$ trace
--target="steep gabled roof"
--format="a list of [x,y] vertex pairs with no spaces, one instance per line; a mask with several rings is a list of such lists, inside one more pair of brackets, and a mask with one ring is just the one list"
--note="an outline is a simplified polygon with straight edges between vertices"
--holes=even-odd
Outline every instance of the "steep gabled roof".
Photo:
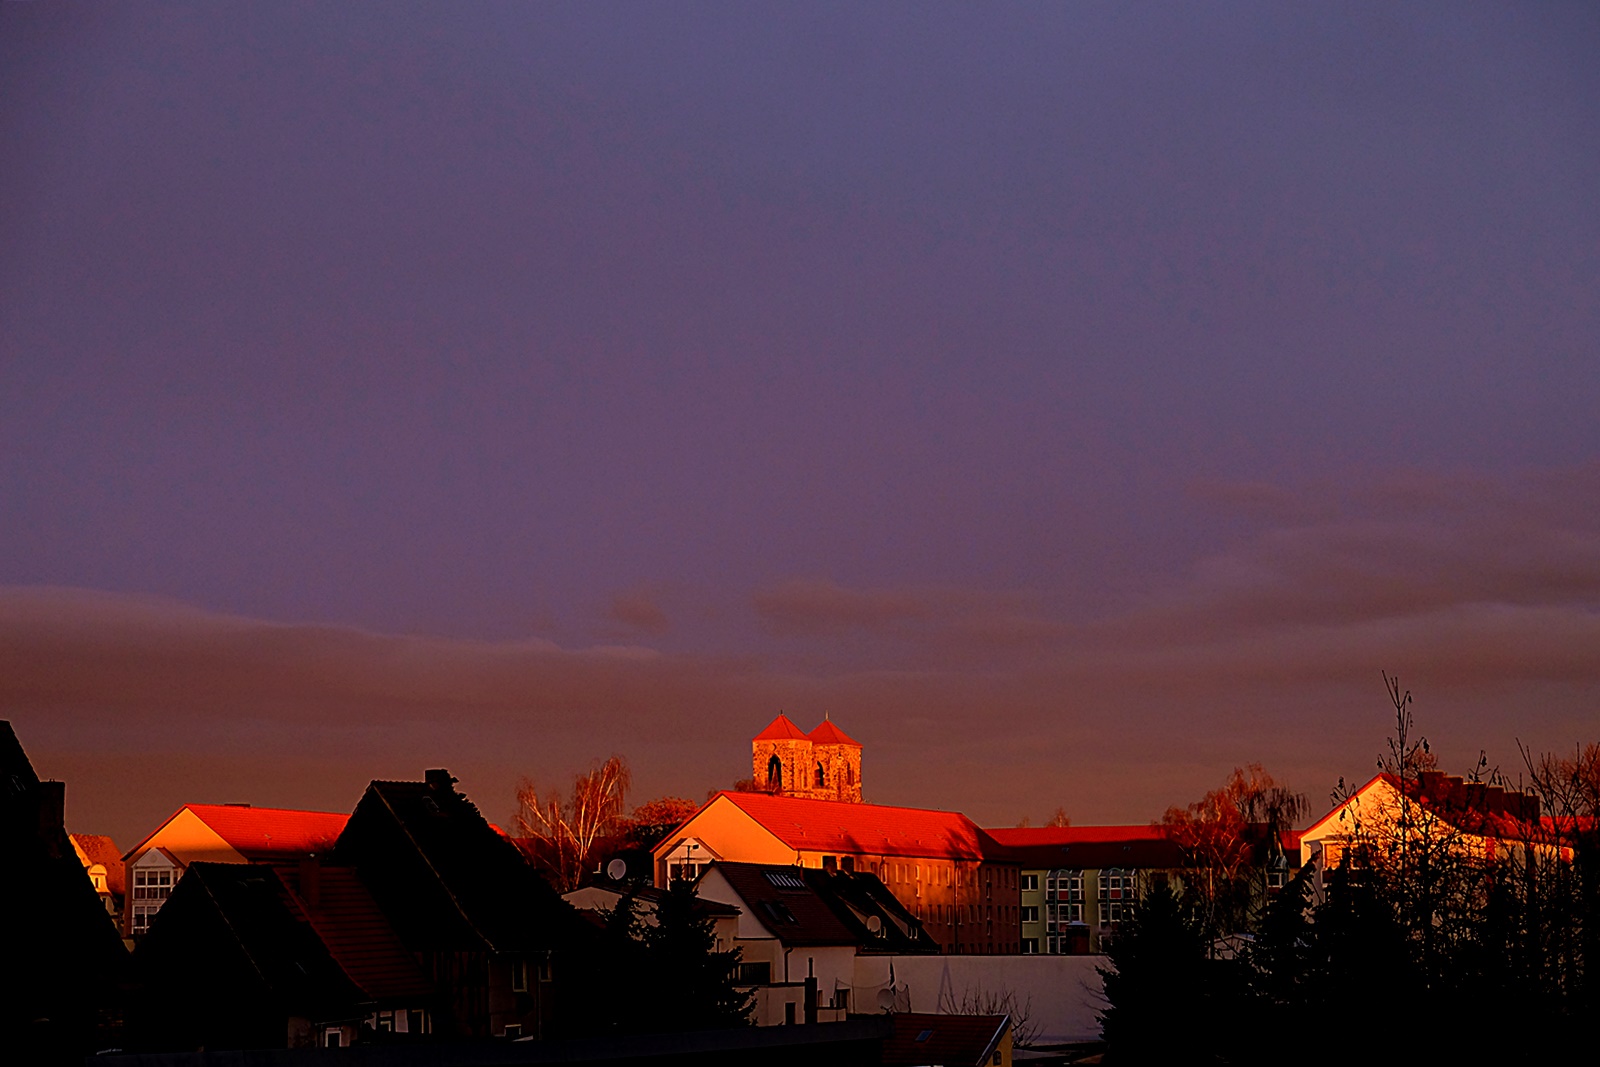
[[785,715],[780,713],[767,727],[755,736],[754,741],[783,740],[808,740],[807,735],[802,731]]
[[827,718],[807,736],[812,742],[818,744],[840,744],[861,748],[861,744],[847,735]]
[[856,931],[845,925],[815,886],[808,881],[805,870],[799,867],[719,862],[712,867],[725,878],[751,913],[775,937],[785,945],[857,945],[860,940]]
[[345,974],[371,999],[425,998],[434,992],[421,974],[414,956],[406,949],[353,868],[318,863],[314,866],[282,865],[274,868],[295,911],[311,926]]
[[982,830],[962,813],[799,798],[751,792],[721,792],[717,798],[726,798],[790,848],[814,852],[980,860],[1000,851]]
[[[175,970],[191,970],[200,944],[209,952],[222,948],[216,940],[222,934],[249,965],[242,973],[253,974],[279,1003],[294,1011],[324,1012],[359,1003],[365,998],[333,958],[323,942],[295,906],[277,874],[270,866],[201,862],[192,863],[153,923],[147,939],[139,948],[134,963],[148,974],[166,975]],[[208,976],[192,976],[203,982]]]
[[523,952],[567,946],[580,932],[581,918],[529,865],[510,840],[495,832],[468,798],[454,790],[447,772],[430,772],[427,782],[371,782],[334,851],[340,862],[353,864],[403,941],[412,951],[479,950]]
[[803,871],[806,880],[835,912],[838,917],[857,937],[860,950],[868,953],[937,954],[941,947],[926,931],[921,921],[902,904],[877,876],[867,872],[833,871],[815,868],[789,868]]

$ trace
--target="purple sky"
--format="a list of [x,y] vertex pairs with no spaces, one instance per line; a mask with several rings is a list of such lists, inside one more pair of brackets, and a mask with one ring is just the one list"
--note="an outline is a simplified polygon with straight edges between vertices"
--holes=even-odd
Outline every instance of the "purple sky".
[[1320,803],[1337,777],[1369,773],[1388,727],[1379,670],[1398,671],[1447,770],[1596,738],[1600,724],[1600,14],[1595,5],[967,5],[0,5],[0,702],[43,774],[67,779],[71,826],[132,841],[185,800],[349,809],[367,780],[448,765],[491,818],[506,819],[518,775],[553,781],[615,751],[632,759],[637,796],[704,793],[748,772],[748,738],[782,708],[807,729],[826,711],[865,744],[869,800],[961,809],[991,825],[1065,808],[1077,823],[1150,820],[1255,759]]

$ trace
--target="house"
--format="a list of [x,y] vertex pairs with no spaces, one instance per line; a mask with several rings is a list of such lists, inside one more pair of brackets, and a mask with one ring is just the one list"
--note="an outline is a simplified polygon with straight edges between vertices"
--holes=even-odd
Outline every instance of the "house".
[[986,832],[1009,851],[1019,867],[1022,953],[1079,954],[1102,952],[1102,939],[1115,930],[1144,889],[1159,879],[1180,879],[1184,860],[1178,845],[1158,825],[1127,826],[1039,827],[993,828]]
[[256,807],[246,804],[186,804],[124,855],[125,877],[132,899],[124,910],[122,933],[127,937],[143,936],[191,862],[242,864],[284,862],[330,851],[348,817],[344,814]]
[[893,1031],[884,1043],[882,1063],[887,1067],[1012,1067],[1012,1030],[1010,1017],[1006,1015],[968,1015],[911,1013],[893,1014]]
[[946,953],[1006,953],[1020,950],[1018,893],[1021,873],[1007,850],[960,813],[803,798],[758,792],[720,792],[655,848],[656,884],[664,888],[675,877],[695,878],[712,862],[747,863],[869,873],[877,877]]
[[162,908],[162,918],[139,943],[133,960],[140,987],[128,1019],[130,1039],[137,1046],[156,1050],[341,1047],[381,1031],[425,1035],[441,1001],[353,871],[308,859],[295,866],[193,862]]
[[125,869],[120,851],[109,836],[73,833],[69,835],[74,851],[108,914],[120,928],[125,899]]
[[1315,863],[1315,888],[1320,892],[1347,856],[1359,862],[1358,851],[1416,847],[1445,847],[1474,858],[1489,859],[1502,852],[1535,844],[1541,847],[1560,848],[1548,820],[1542,819],[1537,796],[1430,770],[1403,777],[1385,771],[1372,778],[1298,836],[1300,864]]
[[856,956],[862,953],[936,954],[940,947],[873,874],[718,861],[703,873],[695,889],[703,900],[734,906],[738,917],[734,945],[740,952],[740,984],[752,987],[756,993],[754,1019],[757,1025],[794,1024],[798,1022],[839,1021],[858,1007],[851,1002]]
[[0,911],[8,918],[0,930],[0,959],[5,960],[5,996],[0,997],[0,1033],[9,1062],[37,1062],[82,1056],[116,1041],[116,1023],[128,954],[63,825],[65,783],[40,780],[9,723],[0,719],[0,854],[4,855],[4,877],[0,877]]
[[577,1027],[584,1005],[575,982],[598,934],[527,862],[515,846],[484,819],[474,804],[454,788],[455,779],[445,770],[428,770],[422,782],[372,781],[348,821],[332,853],[336,863],[353,867],[403,945],[418,959],[426,980],[448,993],[448,1007],[436,1021],[435,1032],[466,1038],[548,1036],[556,1029]]

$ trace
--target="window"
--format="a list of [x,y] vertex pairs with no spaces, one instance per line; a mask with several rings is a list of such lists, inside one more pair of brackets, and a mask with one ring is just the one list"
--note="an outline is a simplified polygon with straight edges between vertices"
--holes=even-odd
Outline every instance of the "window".
[[134,899],[164,901],[170,894],[173,883],[173,870],[167,866],[160,868],[136,868],[134,874]]
[[837,857],[830,855],[823,855],[821,862],[822,869],[826,871],[836,871],[838,867]]
[[537,980],[542,983],[548,983],[552,981],[552,973],[551,960],[548,953],[537,961]]
[[527,973],[527,965],[525,960],[521,958],[516,958],[510,961],[510,975],[511,987],[514,992],[526,992],[528,988]]
[[836,989],[833,996],[833,1007],[848,1012],[850,1001],[850,989]]
[[1039,948],[1039,942],[1037,938],[1026,938],[1022,940],[1021,954],[1038,954]]
[[1037,923],[1039,920],[1039,910],[1037,906],[1022,906],[1020,909],[1020,921],[1023,923]]
[[844,856],[840,858],[840,863],[843,870],[847,872],[853,872],[855,868],[853,856]]
[[1285,884],[1285,870],[1274,868],[1267,871],[1267,885],[1269,889],[1281,889]]
[[507,1024],[504,1029],[504,1036],[509,1039],[515,1039],[520,1037],[522,1032],[522,1028],[521,1024]]
[[819,762],[816,766],[815,771],[815,787],[820,789],[826,787],[826,776],[823,764]]
[[338,1048],[343,1047],[343,1033],[342,1029],[335,1027],[326,1028],[323,1035],[323,1047],[328,1048]]
[[784,1004],[785,1010],[785,1025],[795,1025],[797,1020],[796,1004],[792,1001],[789,1001]]
[[782,765],[780,759],[774,754],[768,761],[767,770],[767,785],[772,788],[782,788]]
[[1021,890],[1025,892],[1038,891],[1038,874],[1025,874],[1021,876]]
[[766,962],[739,963],[736,975],[736,983],[743,985],[760,985],[771,984],[771,962]]

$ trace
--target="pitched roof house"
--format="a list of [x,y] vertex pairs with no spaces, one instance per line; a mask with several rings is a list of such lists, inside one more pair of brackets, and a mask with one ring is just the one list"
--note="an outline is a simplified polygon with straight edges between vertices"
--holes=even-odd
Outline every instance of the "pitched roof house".
[[[468,798],[454,790],[455,779],[443,770],[429,770],[423,782],[372,782],[350,817],[333,853],[339,863],[354,866],[402,943],[421,961],[425,977],[450,993],[450,1015],[439,1020],[438,1030],[466,1037],[547,1036],[557,1021],[565,968],[591,944],[595,932],[527,863],[515,846],[487,822]],[[581,1005],[566,1003],[566,1020]]]
[[130,906],[124,908],[123,927],[124,936],[143,935],[190,863],[201,862],[241,864],[292,861],[299,857],[330,852],[348,817],[344,814],[255,807],[245,804],[185,804],[123,856],[127,884],[131,890]]
[[1405,831],[1451,845],[1478,857],[1492,857],[1497,851],[1533,845],[1560,849],[1559,837],[1541,813],[1535,796],[1434,771],[1427,771],[1404,779],[1387,771],[1372,778],[1298,836],[1300,864],[1316,862],[1318,888],[1324,887],[1326,878],[1355,847],[1388,848]]
[[309,860],[299,867],[195,862],[174,890],[158,922],[133,957],[141,988],[130,1015],[130,1035],[136,1044],[153,1049],[338,1047],[356,1042],[363,1028],[424,1033],[440,1001],[352,871]]
[[984,953],[1017,951],[1018,869],[1007,851],[960,813],[811,799],[753,792],[721,792],[660,843],[654,852],[657,884],[663,886],[674,876],[696,877],[706,864],[716,861],[794,866],[875,874],[946,952]]

